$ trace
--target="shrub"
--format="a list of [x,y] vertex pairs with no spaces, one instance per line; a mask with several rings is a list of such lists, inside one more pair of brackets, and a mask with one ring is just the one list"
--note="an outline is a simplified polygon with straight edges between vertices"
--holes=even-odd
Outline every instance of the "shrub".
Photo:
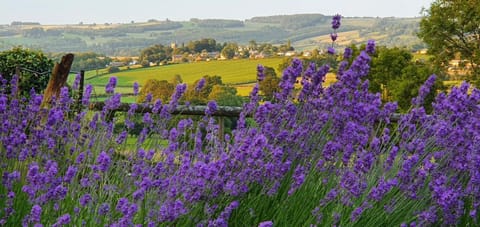
[[45,56],[43,52],[27,49],[20,47],[16,47],[6,51],[0,52],[0,75],[2,75],[4,79],[10,81],[16,72],[16,66],[41,73],[39,74],[33,73],[22,69],[20,70],[21,76],[19,83],[19,88],[21,95],[28,96],[32,87],[37,92],[42,92],[47,86],[51,73],[49,73],[53,68],[53,61]]
[[120,72],[120,68],[116,66],[111,66],[107,68],[108,73],[113,73]]

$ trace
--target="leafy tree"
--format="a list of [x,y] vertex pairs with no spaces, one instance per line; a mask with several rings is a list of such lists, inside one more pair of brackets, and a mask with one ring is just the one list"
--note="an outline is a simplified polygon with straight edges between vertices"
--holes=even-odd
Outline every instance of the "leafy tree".
[[462,59],[467,60],[472,68],[471,72],[473,80],[477,81],[477,85],[480,84],[479,78],[480,72],[480,0],[436,0],[431,4],[430,8],[424,11],[425,14],[420,23],[420,30],[418,35],[429,47],[429,53],[433,55],[433,60],[437,66],[441,67],[445,70],[450,60],[454,59],[455,55],[459,53]]
[[[402,71],[409,65],[410,65],[413,58],[412,54],[408,50],[399,48],[394,48],[378,47],[376,52],[372,59],[371,67],[370,72],[368,76],[370,83],[370,90],[373,92],[377,92],[388,91],[392,89],[396,86],[396,82],[402,77]],[[385,96],[389,96],[386,93]]]
[[120,72],[120,68],[116,66],[111,66],[107,68],[108,73],[113,73]]
[[216,100],[217,104],[223,106],[241,106],[243,102],[242,97],[238,96],[237,97],[237,92],[236,88],[228,86],[222,85],[214,85],[208,97],[208,100]]
[[[402,74],[401,79],[395,81],[395,87],[391,88],[392,99],[397,101],[400,110],[406,112],[411,106],[411,102],[412,98],[418,96],[419,89],[432,73],[433,72],[432,67],[424,63],[418,62],[412,62],[402,70]],[[424,101],[424,107],[429,114],[432,110],[432,103],[437,95],[437,91],[444,90],[443,82],[437,78],[437,79],[429,94],[427,96]]]
[[[381,93],[383,101],[397,101],[401,111],[406,112],[411,106],[411,100],[418,95],[418,91],[423,83],[427,80],[430,75],[439,73],[435,69],[435,68],[425,63],[419,62],[414,62],[412,54],[408,50],[399,48],[394,48],[378,47],[375,54],[372,57],[372,61],[370,71],[367,77],[370,83],[370,91]],[[431,103],[432,103],[437,90],[443,90],[442,80],[437,79],[436,83],[430,95],[426,98],[424,106],[427,111],[431,111]]]
[[228,59],[232,59],[235,55],[237,50],[238,50],[238,45],[235,43],[229,43],[222,49],[221,54],[222,56]]
[[142,67],[150,67],[150,62],[148,60],[144,59],[145,60],[142,60],[140,64],[141,64]]
[[156,63],[157,65],[166,60],[171,59],[172,54],[173,50],[171,47],[162,45],[161,44],[157,44],[157,45],[152,46],[142,50],[140,56],[140,62],[142,62],[142,66],[145,61]]
[[7,80],[11,80],[12,76],[16,73],[16,68],[17,66],[38,72],[44,74],[36,74],[25,70],[21,70],[21,76],[19,84],[21,95],[28,96],[31,89],[34,88],[36,92],[42,92],[46,88],[51,74],[49,73],[53,68],[53,60],[49,59],[43,52],[34,50],[26,49],[20,47],[16,47],[11,50],[0,52],[0,75]]
[[89,70],[91,70],[105,68],[106,65],[110,64],[112,60],[108,57],[104,55],[95,53],[93,52],[86,52],[82,53],[75,53],[75,58],[74,62],[72,66],[72,71]]
[[222,50],[217,48],[217,44],[215,39],[207,38],[199,40],[195,41],[192,41],[187,44],[187,48],[191,51],[189,52],[198,53],[199,53],[204,50],[205,50],[208,52],[220,50]]
[[193,85],[188,87],[186,92],[184,96],[185,101],[189,101],[192,104],[198,105],[199,104],[205,104],[207,103],[209,99],[208,98],[213,89],[214,85],[223,85],[223,83],[220,76],[211,76],[207,75],[203,77],[205,79],[205,83],[203,87],[199,90],[197,89],[199,84],[200,80],[195,81]]
[[150,79],[145,82],[145,83],[141,90],[140,89],[138,100],[139,98],[139,102],[143,102],[148,94],[152,94],[152,100],[160,99],[163,103],[168,102],[174,92],[175,86],[174,84],[170,83],[166,80],[162,80]]
[[263,95],[265,100],[273,100],[274,96],[275,93],[279,92],[279,88],[280,78],[278,78],[274,69],[275,68],[269,67],[264,67],[264,71],[265,77],[259,84],[259,89],[260,91]]

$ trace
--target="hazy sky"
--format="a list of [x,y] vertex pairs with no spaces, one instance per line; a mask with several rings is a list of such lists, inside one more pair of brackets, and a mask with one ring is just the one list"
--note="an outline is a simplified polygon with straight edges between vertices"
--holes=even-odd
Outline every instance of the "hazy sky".
[[243,0],[239,1],[219,0],[134,0],[127,1],[99,0],[0,0],[0,24],[9,24],[13,21],[38,22],[45,24],[76,24],[80,22],[89,23],[127,23],[133,20],[139,22],[151,19],[165,20],[166,18],[177,21],[195,18],[248,19],[255,16],[280,15],[306,13],[319,13],[327,15],[332,15],[338,13],[345,16],[413,17],[420,16],[421,7],[428,8],[433,0],[307,0]]

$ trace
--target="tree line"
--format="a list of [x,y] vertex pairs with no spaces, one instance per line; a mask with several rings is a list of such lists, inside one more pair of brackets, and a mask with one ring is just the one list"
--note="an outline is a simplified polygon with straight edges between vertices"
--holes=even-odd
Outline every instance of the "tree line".
[[166,63],[173,60],[173,55],[182,55],[183,61],[188,61],[187,57],[191,54],[203,54],[207,55],[209,53],[216,52],[226,59],[231,59],[237,56],[244,58],[248,58],[252,52],[259,53],[261,52],[267,55],[273,55],[280,51],[285,52],[295,50],[290,41],[285,44],[277,46],[267,43],[258,43],[254,40],[249,41],[249,44],[240,50],[239,45],[235,42],[228,42],[220,43],[212,38],[204,38],[200,40],[189,41],[187,44],[183,43],[180,45],[174,44],[174,46],[170,45],[155,44],[142,50],[140,54],[140,61],[143,67],[148,67],[152,63],[157,64]]

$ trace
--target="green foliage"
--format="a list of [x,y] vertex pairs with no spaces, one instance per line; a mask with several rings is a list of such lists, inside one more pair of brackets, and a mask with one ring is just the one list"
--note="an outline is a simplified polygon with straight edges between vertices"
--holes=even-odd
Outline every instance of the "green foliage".
[[142,67],[150,67],[150,62],[148,60],[144,59],[145,60],[142,60],[140,64],[141,64]]
[[269,101],[273,100],[274,96],[274,94],[280,91],[279,86],[280,80],[281,79],[277,77],[275,70],[271,67],[264,67],[264,72],[265,76],[264,80],[259,83],[259,89],[260,91],[263,95],[265,100],[269,100]]
[[97,69],[106,68],[104,67],[112,62],[110,58],[104,55],[92,52],[83,52],[81,53],[74,53],[75,57],[71,70],[73,71],[88,70],[93,70]]
[[107,72],[109,73],[113,73],[120,72],[120,68],[116,66],[111,66],[107,68]]
[[139,93],[138,101],[140,102],[144,102],[146,97],[149,93],[152,94],[152,100],[160,99],[163,103],[168,102],[168,101],[172,95],[175,89],[175,85],[165,80],[148,79],[145,83]]
[[190,41],[187,46],[187,47],[190,52],[199,53],[205,50],[205,51],[209,52],[222,50],[218,47],[215,39],[209,38],[202,38],[204,39],[194,41]]
[[[427,80],[430,75],[434,74],[433,68],[424,63],[418,62],[409,62],[411,63],[402,70],[400,80],[395,80],[394,86],[389,89],[392,94],[392,99],[397,101],[400,110],[405,112],[410,109],[412,104],[411,102],[412,98],[418,96],[418,92],[422,84]],[[443,91],[445,88],[442,81],[437,78],[431,92],[426,96],[424,103],[424,107],[428,114],[432,111],[432,103],[437,95],[438,91]]]
[[383,89],[389,90],[395,88],[397,81],[402,78],[402,70],[409,65],[410,65],[413,57],[408,50],[399,48],[393,48],[379,47],[376,52],[372,60],[371,69],[368,78],[370,82],[370,90],[373,92],[382,92]]
[[480,60],[480,0],[436,0],[431,4],[430,8],[424,11],[425,17],[423,17],[420,23],[420,29],[419,36],[429,47],[429,53],[435,56],[433,59],[437,66],[442,66],[445,70],[450,60],[454,59],[456,55],[460,55],[459,57],[466,60],[470,63],[472,78],[479,85],[480,68],[479,64]]
[[146,61],[156,63],[157,65],[164,61],[168,60],[171,56],[173,49],[170,47],[159,44],[155,45],[142,50],[140,56],[140,61],[142,62],[142,66],[146,65]]
[[[394,48],[378,47],[374,56],[373,54],[370,72],[367,77],[370,83],[370,91],[382,94],[382,99],[385,101],[397,101],[401,111],[406,112],[411,106],[411,100],[418,95],[418,91],[421,85],[427,80],[430,75],[439,73],[434,67],[420,61],[417,62],[413,61],[413,56],[410,51],[400,48]],[[444,90],[443,83],[438,78],[432,92],[427,97],[425,101],[425,108],[429,113],[431,110],[431,103],[432,103],[437,90]]]
[[[34,50],[27,49],[20,47],[16,47],[11,50],[0,52],[0,72],[1,76],[9,81],[16,72],[16,68],[17,66],[42,73],[51,71],[54,65],[52,60],[47,57],[43,52]],[[38,75],[24,70],[20,70],[21,75],[19,85],[21,95],[28,96],[31,89],[33,88],[37,92],[41,92],[47,86],[50,75],[49,73]]]
[[235,43],[229,43],[222,49],[221,54],[222,56],[228,59],[232,59],[235,55],[237,50],[238,50],[238,45]]
[[243,99],[239,96],[237,96],[237,91],[234,87],[223,85],[219,85],[217,84],[213,86],[211,91],[207,99],[210,100],[215,100],[219,106],[241,106],[243,102]]
[[196,105],[203,104],[201,105],[207,104],[207,103],[210,99],[208,98],[213,89],[215,85],[224,85],[220,76],[212,76],[206,75],[202,78],[205,78],[205,84],[203,88],[199,90],[196,89],[200,80],[196,80],[191,86],[188,86],[187,90],[184,96],[184,99],[192,104]]

